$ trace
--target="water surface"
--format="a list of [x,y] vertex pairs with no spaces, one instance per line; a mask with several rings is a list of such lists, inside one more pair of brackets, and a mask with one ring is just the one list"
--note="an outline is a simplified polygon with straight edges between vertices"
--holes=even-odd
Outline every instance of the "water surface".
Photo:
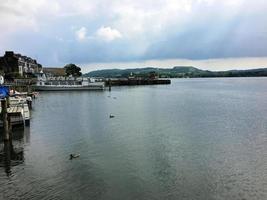
[[[13,152],[7,160],[5,152],[13,146],[0,145],[0,199],[93,199],[97,200],[106,199],[122,200],[145,199],[172,199],[207,200],[211,199],[246,200],[267,199],[267,78],[216,78],[212,79],[184,79],[172,80],[172,85],[164,85],[129,87],[114,87],[111,92],[44,92],[34,101],[31,125],[21,136],[19,132],[14,133]],[[77,153],[81,155],[79,159],[69,160],[69,153]],[[116,117],[109,119],[110,113]]]

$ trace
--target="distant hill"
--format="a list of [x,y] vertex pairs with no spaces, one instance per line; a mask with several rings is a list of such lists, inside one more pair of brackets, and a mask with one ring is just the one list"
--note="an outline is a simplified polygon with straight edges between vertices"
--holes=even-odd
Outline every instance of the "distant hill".
[[187,77],[191,78],[198,77],[246,77],[263,76],[267,76],[267,68],[263,68],[246,70],[238,70],[220,71],[216,71],[202,70],[194,67],[180,66],[176,66],[172,68],[156,68],[148,67],[144,68],[124,69],[108,69],[92,71],[86,74],[83,76],[94,77],[115,78],[119,78],[132,76],[139,77],[148,77],[152,74],[156,74],[160,77],[169,78],[182,78]]

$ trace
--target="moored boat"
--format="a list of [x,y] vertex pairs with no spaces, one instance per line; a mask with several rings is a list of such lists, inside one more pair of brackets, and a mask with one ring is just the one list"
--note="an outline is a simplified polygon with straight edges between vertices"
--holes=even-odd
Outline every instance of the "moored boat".
[[57,78],[44,78],[38,79],[37,84],[34,86],[35,90],[40,91],[63,91],[82,90],[104,90],[105,86],[105,83],[103,82],[97,82],[93,79],[89,78],[83,78],[85,77],[79,78],[74,78],[61,77]]
[[[18,97],[10,97],[9,100],[9,107],[7,108],[7,112],[10,118],[10,122],[12,126],[20,126],[24,127],[24,125],[27,126],[31,125],[30,124],[30,113],[28,104],[26,98]],[[3,123],[1,119],[0,122],[0,127],[3,127]],[[2,109],[0,105],[0,114],[2,111]]]

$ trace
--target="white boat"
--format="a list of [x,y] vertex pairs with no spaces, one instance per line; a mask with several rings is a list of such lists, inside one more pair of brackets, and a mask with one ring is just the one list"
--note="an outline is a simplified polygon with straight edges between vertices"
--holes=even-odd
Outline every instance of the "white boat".
[[104,90],[105,86],[105,82],[95,82],[94,79],[81,77],[83,78],[76,78],[70,77],[72,78],[62,77],[56,77],[58,78],[52,77],[53,78],[40,77],[42,78],[38,78],[37,84],[34,86],[35,90],[40,91],[62,91],[81,90]]
[[29,108],[27,103],[24,103],[23,106],[23,114],[25,126],[29,126],[30,124],[30,113]]
[[[21,125],[24,126],[29,126],[30,124],[30,113],[28,104],[26,98],[18,97],[10,97],[9,100],[9,104],[10,102],[9,109],[8,107],[7,111],[10,117],[10,122],[12,126],[17,126]],[[3,125],[3,123],[0,119],[0,127],[4,126]],[[2,110],[0,105],[0,114]]]
[[[30,114],[29,107],[28,103],[29,99],[30,98],[31,101],[31,97],[24,96],[26,97],[22,97],[16,96],[18,97],[11,97],[9,98],[10,104],[10,111],[15,108],[20,108],[20,109],[22,120],[25,126],[29,126],[30,124]],[[14,120],[13,124],[19,124],[21,123],[21,119],[16,119],[18,120]],[[11,125],[12,123],[12,117],[11,119]]]

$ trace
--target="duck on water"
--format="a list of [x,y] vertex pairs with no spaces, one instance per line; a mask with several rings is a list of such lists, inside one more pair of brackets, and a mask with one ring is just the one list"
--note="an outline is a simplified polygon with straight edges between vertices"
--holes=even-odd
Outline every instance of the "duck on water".
[[80,154],[70,154],[70,160],[71,160],[75,158],[79,158],[80,156]]

